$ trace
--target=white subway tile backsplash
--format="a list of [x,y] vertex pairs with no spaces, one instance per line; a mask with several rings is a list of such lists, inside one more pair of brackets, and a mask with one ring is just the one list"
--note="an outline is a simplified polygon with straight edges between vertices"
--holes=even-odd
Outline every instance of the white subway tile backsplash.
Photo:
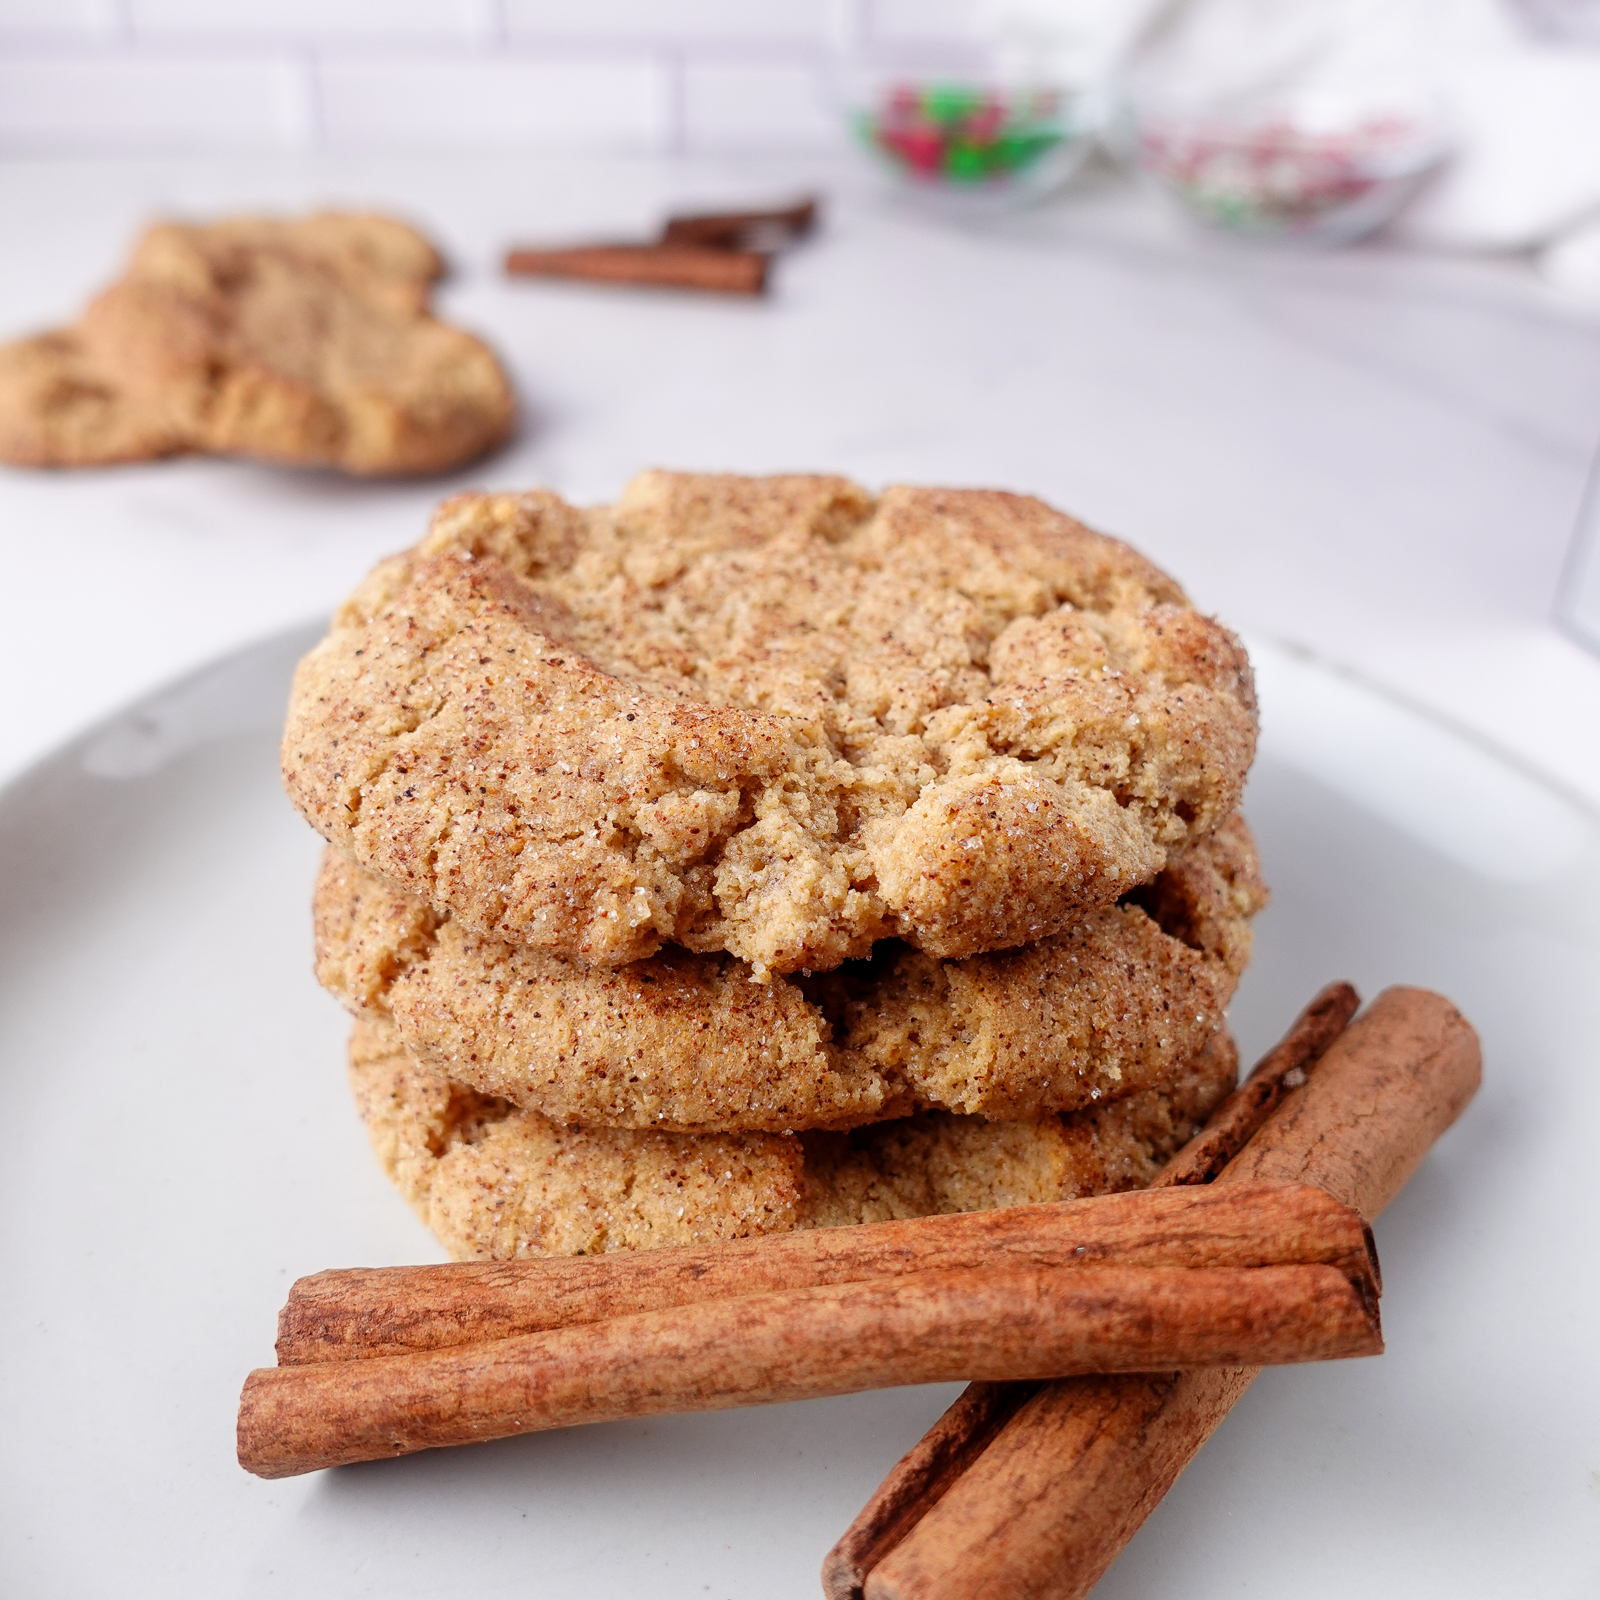
[[305,149],[314,134],[306,66],[291,58],[217,59],[203,56],[157,57],[115,54],[47,56],[8,51],[0,56],[0,153],[192,153]]
[[691,62],[683,69],[683,140],[690,152],[821,150],[837,147],[843,143],[843,114],[833,105],[824,73],[811,63]]
[[486,149],[654,150],[817,149],[837,139],[836,118],[826,105],[824,75],[841,42],[908,30],[919,50],[968,0],[175,0],[0,0],[0,152],[99,153],[319,149]]
[[539,149],[605,151],[664,150],[670,139],[671,96],[668,64],[644,58],[484,55],[452,58],[324,59],[318,69],[323,129],[328,148],[345,151],[385,150]]
[[101,43],[120,34],[123,27],[122,9],[117,0],[0,0],[0,42],[9,42],[12,37],[51,40],[72,39]]
[[493,38],[498,32],[499,7],[495,0],[224,0],[126,0],[130,26],[135,39],[166,40],[182,36],[201,36],[208,39],[269,37],[286,40],[327,40],[406,41],[435,38],[474,42]]
[[823,44],[830,35],[830,20],[838,0],[578,0],[506,0],[507,30],[512,39],[573,38],[708,41],[808,41]]

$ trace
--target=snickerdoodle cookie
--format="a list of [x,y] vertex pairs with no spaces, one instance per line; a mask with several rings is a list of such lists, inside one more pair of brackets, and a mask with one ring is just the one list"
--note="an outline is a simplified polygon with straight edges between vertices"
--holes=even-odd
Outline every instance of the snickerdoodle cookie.
[[1029,946],[954,961],[893,944],[831,973],[758,984],[736,958],[673,950],[622,968],[590,968],[466,929],[423,900],[328,851],[315,896],[317,977],[355,1013],[390,1015],[422,1068],[562,1123],[689,1132],[849,1128],[930,1108],[1008,1120],[1065,1112],[1162,1084],[1216,1032],[1250,952],[1249,920],[1265,899],[1251,836],[1237,815],[1195,844],[1126,902],[1082,912],[1070,928]]
[[386,1019],[359,1019],[351,1040],[350,1067],[354,1095],[383,1168],[455,1259],[502,1258],[708,1242],[798,1229],[1046,1201],[1144,1186],[1231,1087],[1237,1064],[1231,1038],[1222,1032],[1166,1086],[1066,1117],[1004,1123],[934,1111],[847,1134],[678,1134],[644,1130],[567,1128],[422,1070]]
[[304,814],[340,851],[452,913],[467,928],[597,966],[636,961],[667,943],[740,956],[757,974],[832,969],[892,937],[935,956],[958,957],[1047,939],[1124,896],[1234,812],[1254,750],[1257,716],[1248,661],[1233,634],[1193,609],[1173,582],[1135,552],[1032,499],[994,491],[896,488],[875,499],[844,479],[703,477],[648,472],[613,506],[579,511],[548,492],[449,500],[419,547],[376,568],[298,671],[282,754],[288,790]]
[[515,412],[510,386],[485,344],[429,315],[429,289],[443,268],[432,246],[412,229],[385,217],[329,214],[293,221],[241,217],[204,226],[159,223],[140,239],[123,278],[95,299],[75,325],[0,347],[0,459],[26,466],[86,466],[194,452],[232,454],[369,475],[431,473],[471,460],[507,437]]

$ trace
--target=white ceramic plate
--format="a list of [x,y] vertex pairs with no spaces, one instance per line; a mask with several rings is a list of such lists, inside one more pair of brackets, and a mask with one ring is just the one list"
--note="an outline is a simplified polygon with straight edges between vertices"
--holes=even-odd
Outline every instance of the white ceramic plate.
[[[579,1429],[265,1484],[234,1464],[234,1408],[245,1370],[271,1361],[275,1312],[292,1277],[330,1265],[439,1259],[439,1250],[378,1172],[344,1090],[342,1013],[311,981],[307,900],[319,844],[280,795],[275,740],[292,662],[316,634],[308,628],[233,656],[78,739],[0,795],[0,1080],[7,1143],[0,1176],[0,1573],[13,1596],[647,1596],[673,1600],[815,1597],[820,1558],[889,1466],[958,1391],[949,1385],[758,1410]],[[1388,1354],[1376,1361],[1267,1373],[1102,1583],[1105,1600],[1271,1595],[1591,1598],[1600,1591],[1600,1186],[1592,1178],[1600,1119],[1600,829],[1585,811],[1464,739],[1288,651],[1257,646],[1266,735],[1247,803],[1274,893],[1233,1018],[1249,1059],[1325,979],[1430,984],[1457,999],[1485,1038],[1486,1089],[1379,1225]]]

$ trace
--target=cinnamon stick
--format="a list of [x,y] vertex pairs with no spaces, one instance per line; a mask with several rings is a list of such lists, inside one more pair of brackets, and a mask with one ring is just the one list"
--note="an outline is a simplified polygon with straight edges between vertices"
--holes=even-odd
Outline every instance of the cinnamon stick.
[[971,1382],[916,1445],[891,1470],[862,1511],[823,1559],[822,1586],[826,1600],[859,1600],[866,1573],[903,1540],[937,1500],[966,1472],[1015,1414],[1042,1386],[1032,1382]]
[[[827,1600],[860,1600],[865,1576],[910,1530],[978,1456],[1040,1386],[972,1383],[928,1434],[893,1469],[825,1559],[822,1577]],[[1238,1154],[1291,1088],[1299,1087],[1360,1005],[1355,989],[1346,982],[1334,982],[1318,992],[1281,1040],[1261,1060],[1242,1084],[1215,1109],[1205,1126],[1167,1165],[1145,1193],[1157,1188],[1206,1184]],[[1229,1185],[1210,1194],[1231,1192]]]
[[1069,1268],[1099,1265],[1240,1267],[1319,1262],[1335,1266],[1372,1297],[1377,1293],[1376,1263],[1359,1217],[1312,1186],[1245,1185],[1222,1190],[1203,1188],[1137,1191],[1048,1204],[810,1231],[701,1247],[675,1247],[600,1256],[326,1271],[296,1281],[280,1314],[276,1350],[280,1365],[367,1358],[505,1338],[710,1299],[939,1270],[963,1270],[998,1265]]
[[[1235,1369],[1057,1381],[1046,1384],[1027,1400],[954,1483],[864,1575],[865,1600],[990,1600],[1082,1600],[1256,1375],[1253,1366]],[[1331,1046],[1306,1085],[1295,1090],[1216,1180],[1219,1185],[1275,1177],[1316,1182],[1372,1219],[1394,1197],[1434,1141],[1452,1124],[1478,1087],[1482,1063],[1476,1035],[1450,1002],[1426,990],[1389,989]]]
[[512,276],[533,276],[637,286],[669,287],[737,295],[758,295],[765,289],[769,256],[759,252],[668,243],[599,245],[562,249],[514,249],[506,255],[505,271]]
[[803,237],[813,229],[817,220],[818,202],[813,196],[786,208],[732,212],[681,214],[669,218],[662,231],[662,243],[694,245],[713,249],[770,248]]
[[1276,1364],[1377,1354],[1383,1345],[1373,1302],[1335,1266],[1312,1264],[1225,1268],[1099,1266],[1067,1271],[1021,1267],[919,1272],[900,1277],[714,1300],[501,1340],[394,1356],[257,1370],[248,1376],[239,1406],[238,1449],[241,1466],[266,1477],[587,1422],[792,1400],[963,1377],[1010,1381],[1084,1372],[1146,1371],[1203,1365]]

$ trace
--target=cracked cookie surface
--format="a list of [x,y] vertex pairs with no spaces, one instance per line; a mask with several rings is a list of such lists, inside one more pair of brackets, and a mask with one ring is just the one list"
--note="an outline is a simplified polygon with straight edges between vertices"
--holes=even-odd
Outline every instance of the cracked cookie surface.
[[589,968],[471,931],[422,900],[328,850],[317,882],[315,915],[318,980],[357,1015],[391,1015],[422,1068],[563,1123],[683,1131],[850,1128],[932,1107],[1006,1120],[1072,1110],[1165,1083],[1217,1030],[1250,951],[1250,918],[1266,900],[1252,839],[1237,815],[1192,846],[1128,903],[1083,912],[1074,927],[1028,947],[950,961],[892,944],[833,973],[754,984],[747,966],[728,956],[669,951],[622,968]]
[[282,751],[286,786],[304,815],[341,851],[481,932],[595,966],[634,962],[668,943],[745,959],[757,973],[825,971],[892,937],[935,956],[958,957],[1046,939],[1145,882],[1235,810],[1254,750],[1257,718],[1249,664],[1235,636],[1188,605],[1177,585],[1132,550],[1031,499],[993,491],[896,488],[875,499],[841,478],[754,479],[645,473],[614,506],[580,511],[548,493],[462,496],[443,505],[421,545],[380,565],[338,614],[330,635],[299,667]]
[[847,1134],[673,1134],[650,1130],[570,1129],[419,1068],[387,1018],[358,1019],[349,1048],[353,1096],[382,1167],[454,1259],[504,1259],[696,1243],[829,1226],[1064,1199],[1144,1186],[1232,1087],[1237,1063],[1231,1037],[1221,1032],[1169,1085],[1073,1115],[1007,1123],[932,1111]]
[[435,472],[469,461],[506,438],[515,415],[510,386],[483,342],[430,316],[428,296],[443,267],[431,245],[412,229],[385,217],[327,214],[291,221],[241,217],[203,226],[158,223],[140,239],[123,278],[91,302],[76,325],[0,346],[0,459],[26,466],[88,466],[194,452],[233,454],[367,475]]

